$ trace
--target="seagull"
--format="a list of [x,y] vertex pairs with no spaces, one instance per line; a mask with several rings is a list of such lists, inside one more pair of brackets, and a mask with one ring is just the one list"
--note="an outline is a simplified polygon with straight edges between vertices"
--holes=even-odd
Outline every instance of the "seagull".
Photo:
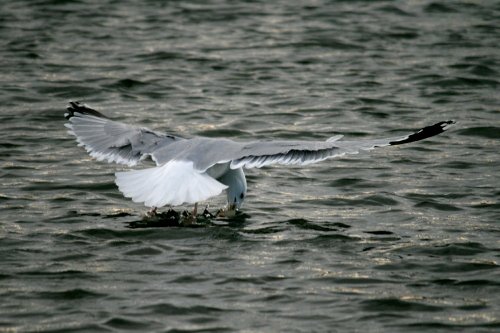
[[193,216],[196,216],[198,203],[220,194],[225,190],[227,198],[226,210],[230,212],[239,210],[246,197],[248,187],[243,169],[259,168],[273,164],[290,165],[305,165],[381,147],[405,144],[425,139],[442,133],[451,125],[456,123],[452,120],[444,121],[423,128],[409,135],[396,137],[368,140],[342,140],[342,135],[333,136],[325,141],[288,141],[282,140],[239,142],[223,138],[196,137],[184,138],[138,126],[130,125],[112,120],[101,113],[79,102],[70,102],[64,117],[69,121],[64,125],[69,129],[68,133],[75,136],[79,146],[83,146],[90,155],[100,161],[114,162],[132,167],[149,157],[157,166],[115,173],[115,182],[123,195],[150,208],[154,214],[157,208],[165,206],[177,206],[185,204],[194,204]]

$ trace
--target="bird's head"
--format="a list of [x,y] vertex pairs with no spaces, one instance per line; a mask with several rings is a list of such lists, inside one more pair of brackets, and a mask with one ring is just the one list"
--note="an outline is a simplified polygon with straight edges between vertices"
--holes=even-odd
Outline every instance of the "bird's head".
[[227,194],[228,202],[228,208],[231,210],[239,210],[245,198],[246,194],[246,186],[244,190],[240,189],[240,191],[235,191],[235,193],[229,193],[232,191],[228,191],[228,195]]
[[228,208],[236,210],[240,209],[246,197],[247,191],[247,185],[245,176],[242,169],[237,169],[235,170],[231,170],[230,175],[227,179],[226,178],[228,187],[226,191],[227,197]]

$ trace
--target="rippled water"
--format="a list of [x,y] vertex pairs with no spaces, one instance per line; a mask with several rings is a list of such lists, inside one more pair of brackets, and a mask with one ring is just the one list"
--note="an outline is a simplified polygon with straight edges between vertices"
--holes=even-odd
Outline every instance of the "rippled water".
[[[36,1],[2,1],[0,5],[0,208],[0,332],[219,332],[223,331],[352,332],[400,332],[497,331],[500,326],[500,213],[499,138],[500,6],[497,1],[218,1],[180,2],[152,1],[42,0]],[[223,136],[238,139],[324,139],[340,133],[349,138],[373,138],[405,133],[441,120],[454,119],[459,123],[443,135],[411,145],[389,148],[300,168],[271,167],[248,171],[249,192],[243,215],[233,221],[216,220],[202,228],[129,228],[131,222],[140,221],[146,209],[122,197],[114,183],[114,171],[124,168],[92,160],[65,131],[63,113],[68,100],[82,100],[117,120],[140,124],[179,135]],[[224,196],[210,201],[212,209],[222,206]]]

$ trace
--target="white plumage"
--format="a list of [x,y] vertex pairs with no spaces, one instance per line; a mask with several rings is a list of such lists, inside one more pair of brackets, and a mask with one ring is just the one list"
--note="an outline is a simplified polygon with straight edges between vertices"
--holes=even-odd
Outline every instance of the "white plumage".
[[186,203],[194,203],[206,200],[219,194],[228,187],[205,173],[200,173],[193,168],[193,163],[189,161],[170,161],[161,166],[157,167],[116,173],[116,183],[119,189],[126,197],[130,197],[135,202],[143,202],[145,206],[152,207],[161,207],[167,205],[177,206]]

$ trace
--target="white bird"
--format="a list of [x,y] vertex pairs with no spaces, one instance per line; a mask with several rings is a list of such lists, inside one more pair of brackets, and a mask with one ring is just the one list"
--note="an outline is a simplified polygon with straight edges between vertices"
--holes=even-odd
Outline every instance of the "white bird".
[[442,133],[455,121],[445,121],[423,128],[416,132],[405,136],[371,140],[343,141],[341,135],[332,137],[325,141],[265,141],[239,142],[221,138],[196,137],[187,139],[151,130],[145,127],[134,126],[111,120],[99,112],[79,102],[70,102],[65,115],[69,122],[65,124],[69,134],[74,135],[79,145],[84,147],[90,155],[100,161],[107,161],[132,166],[149,157],[156,163],[156,167],[115,173],[115,182],[122,193],[133,200],[153,209],[167,205],[174,206],[185,204],[195,204],[194,216],[196,212],[197,203],[218,195],[226,189],[228,209],[240,209],[247,192],[247,184],[243,168],[260,168],[271,164],[296,165],[304,165],[379,147],[398,145],[418,141]]

